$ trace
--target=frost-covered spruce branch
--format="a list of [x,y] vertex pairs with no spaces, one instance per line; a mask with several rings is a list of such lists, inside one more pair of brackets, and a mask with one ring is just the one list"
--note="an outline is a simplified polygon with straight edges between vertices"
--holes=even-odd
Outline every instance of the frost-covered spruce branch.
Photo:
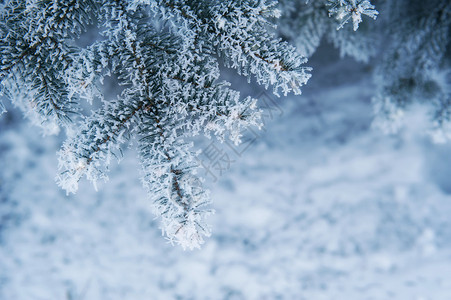
[[[227,66],[237,69],[239,73],[256,78],[257,82],[267,87],[272,86],[275,94],[292,92],[300,94],[300,88],[309,78],[308,69],[302,66],[305,61],[291,46],[276,39],[272,32],[270,20],[279,14],[273,1],[118,1],[108,0],[86,1],[7,1],[2,4],[1,34],[6,40],[0,45],[5,57],[2,61],[2,86],[14,104],[21,106],[26,113],[33,111],[40,115],[40,122],[49,120],[57,126],[72,124],[65,128],[68,136],[59,154],[61,173],[57,177],[58,183],[69,192],[76,192],[79,180],[84,176],[92,182],[107,179],[108,166],[112,157],[121,156],[123,148],[129,146],[131,138],[136,138],[143,171],[143,183],[148,191],[156,213],[162,219],[162,229],[168,239],[187,248],[198,247],[211,232],[204,218],[212,211],[206,207],[211,202],[196,173],[196,153],[187,139],[198,134],[213,135],[222,140],[228,139],[239,144],[242,130],[249,126],[260,126],[260,112],[257,108],[255,99],[241,99],[239,93],[229,88],[227,83],[218,81],[220,74],[217,55],[221,55]],[[74,42],[90,23],[97,23],[103,38],[84,48],[76,47]],[[124,89],[115,100],[104,99],[102,92],[102,81],[113,74]],[[100,102],[101,107],[85,115],[78,107],[82,99]],[[33,28],[28,34],[27,27]]]
[[268,19],[280,16],[280,10],[276,8],[277,1],[259,1],[255,0],[237,1],[230,0],[226,1],[215,0],[193,1],[169,0],[162,0],[158,1],[142,1],[150,3],[156,14],[161,15],[163,19],[175,22],[183,29],[185,36],[193,37],[193,43],[199,49],[206,47],[223,57],[226,66],[237,69],[238,73],[250,77],[254,75],[258,83],[266,87],[273,86],[274,93],[278,95],[279,88],[285,96],[290,91],[299,94],[301,86],[305,84],[309,77],[308,68],[301,66],[306,62],[296,53],[295,48],[275,37],[268,29],[272,26]]
[[[321,40],[325,37],[335,45],[340,51],[341,56],[349,55],[360,61],[367,62],[376,52],[375,42],[377,37],[372,22],[363,22],[362,15],[375,19],[379,13],[372,4],[367,0],[309,0],[311,1],[299,0],[295,1],[289,0],[281,0],[283,14],[279,21],[279,31],[285,38],[294,42],[299,52],[309,58],[315,51],[319,45]],[[346,26],[350,22],[353,26]]]
[[56,130],[58,125],[67,125],[72,117],[78,110],[77,104],[69,97],[65,82],[65,71],[71,65],[75,50],[72,46],[71,41],[77,38],[93,20],[91,12],[95,11],[97,3],[90,1],[67,1],[23,1],[7,0],[0,3],[0,52],[1,58],[0,73],[1,83],[5,92],[16,106],[20,107],[33,123],[44,126],[50,132]]
[[337,29],[341,29],[347,23],[352,19],[353,29],[355,32],[359,27],[359,25],[362,21],[362,15],[365,15],[371,18],[376,19],[379,12],[375,10],[375,6],[371,4],[369,0],[328,0],[327,5],[329,8],[329,16],[333,16],[339,21],[339,25]]

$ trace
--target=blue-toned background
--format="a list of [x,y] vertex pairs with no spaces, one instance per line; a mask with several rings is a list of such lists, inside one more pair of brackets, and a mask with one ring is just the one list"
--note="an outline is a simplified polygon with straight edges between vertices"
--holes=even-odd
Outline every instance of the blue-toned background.
[[427,117],[421,109],[412,109],[406,119],[407,125],[394,135],[386,135],[372,127],[374,87],[371,78],[372,67],[349,59],[341,59],[331,45],[324,43],[307,65],[314,67],[313,76],[301,96],[291,96],[278,99],[259,87],[246,85],[243,79],[231,75],[226,78],[245,95],[266,99],[270,105],[266,112],[266,129],[260,132],[252,145],[238,154],[225,144],[207,140],[199,140],[197,147],[204,150],[212,144],[222,152],[222,169],[213,168],[216,178],[201,168],[198,173],[206,176],[216,212],[210,219],[214,232],[200,250],[186,251],[167,243],[160,231],[140,182],[135,150],[130,149],[119,164],[112,164],[109,182],[100,185],[97,192],[84,180],[77,194],[68,196],[53,182],[57,171],[57,153],[64,136],[41,136],[39,130],[29,124],[17,110],[7,105],[8,113],[0,117],[0,300],[8,300],[213,299],[388,300],[451,300],[451,144],[433,144],[424,130],[423,122]]

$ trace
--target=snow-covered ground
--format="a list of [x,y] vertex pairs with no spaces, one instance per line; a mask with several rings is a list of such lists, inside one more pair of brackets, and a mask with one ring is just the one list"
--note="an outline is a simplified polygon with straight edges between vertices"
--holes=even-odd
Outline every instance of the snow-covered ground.
[[76,195],[68,196],[53,183],[57,168],[56,153],[63,137],[41,137],[37,129],[29,126],[15,110],[3,115],[0,123],[0,300],[193,299],[265,299],[358,300],[374,299],[450,300],[451,294],[451,145],[434,145],[421,132],[421,115],[413,114],[409,120],[411,125],[394,136],[387,136],[371,128],[372,110],[371,103],[372,87],[363,67],[346,68],[353,63],[332,59],[318,64],[313,78],[303,96],[277,99],[278,105],[267,120],[266,131],[260,132],[255,144],[239,156],[225,145],[216,143],[217,148],[227,152],[232,161],[229,169],[214,183],[211,177],[206,183],[210,189],[216,214],[211,217],[213,233],[200,250],[184,251],[167,243],[161,235],[140,182],[136,153],[131,149],[120,164],[111,166],[110,181],[99,186],[98,192],[85,181]]

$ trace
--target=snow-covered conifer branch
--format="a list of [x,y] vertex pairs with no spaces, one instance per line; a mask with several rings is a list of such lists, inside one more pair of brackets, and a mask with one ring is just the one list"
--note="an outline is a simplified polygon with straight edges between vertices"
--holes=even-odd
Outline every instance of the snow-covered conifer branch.
[[[78,109],[76,104],[70,98],[64,80],[64,72],[71,64],[74,51],[71,45],[70,40],[78,36],[92,20],[92,14],[97,6],[91,1],[9,1],[3,6],[2,19],[0,27],[0,50],[1,56],[0,75],[4,77],[3,84],[10,98],[26,112],[30,109],[34,110],[35,114],[30,114],[38,117],[34,122],[40,124],[44,123],[64,125],[70,122],[71,117]],[[26,98],[22,97],[23,92],[15,93],[20,90],[13,88],[15,85],[28,90]]]
[[329,12],[329,16],[334,16],[340,23],[336,30],[343,28],[343,26],[351,20],[352,20],[354,32],[359,28],[359,25],[362,21],[362,15],[366,15],[371,18],[376,19],[378,14],[378,10],[375,10],[375,6],[371,4],[369,0],[328,0]]
[[156,110],[143,113],[139,134],[140,138],[139,143],[140,156],[144,175],[142,179],[153,203],[153,208],[162,221],[161,227],[163,232],[171,242],[179,243],[184,248],[198,248],[203,242],[203,236],[210,236],[210,231],[205,221],[205,217],[212,211],[205,208],[210,202],[207,191],[203,189],[200,179],[196,176],[194,171],[197,166],[194,153],[190,150],[191,145],[185,143],[179,134],[183,132],[183,124],[177,124],[178,122],[172,118],[160,119],[157,114],[162,114],[162,111]]
[[197,48],[210,48],[222,56],[227,66],[237,69],[239,73],[248,76],[255,76],[258,83],[267,87],[272,86],[275,94],[280,90],[286,95],[289,91],[299,94],[301,86],[305,84],[310,77],[308,68],[301,66],[307,61],[296,53],[295,48],[277,39],[269,30],[268,18],[278,17],[281,13],[276,7],[276,1],[261,1],[249,0],[240,2],[234,1],[188,1],[162,0],[160,1],[150,1],[155,12],[164,18],[169,19],[175,16],[186,35],[192,39]]
[[[143,183],[149,192],[155,211],[162,221],[162,230],[168,239],[190,249],[199,246],[210,232],[204,218],[212,211],[205,207],[210,201],[207,193],[200,184],[202,180],[196,177],[196,153],[186,141],[195,135],[214,136],[222,141],[227,139],[236,144],[240,143],[242,131],[249,126],[260,127],[260,112],[257,108],[256,99],[243,98],[225,82],[219,82],[220,74],[218,55],[222,57],[225,64],[248,76],[254,76],[259,84],[274,87],[274,94],[293,92],[298,93],[309,77],[308,68],[302,67],[306,60],[296,53],[294,47],[275,38],[270,20],[280,15],[273,1],[141,0],[125,1],[113,0],[65,1],[33,0],[24,2],[12,0],[3,5],[0,25],[2,62],[1,67],[2,88],[27,114],[31,111],[39,115],[39,122],[48,121],[56,126],[72,122],[66,129],[68,137],[59,153],[59,166],[61,171],[56,180],[68,193],[77,191],[79,180],[84,176],[93,183],[106,179],[111,158],[121,156],[123,150],[135,136],[139,139],[138,145],[143,172]],[[75,41],[90,23],[97,23],[102,38],[87,47],[77,47]],[[102,81],[109,75],[114,76],[123,90],[114,100],[107,99],[102,92]],[[101,107],[87,114],[78,107],[82,99]],[[74,121],[69,118],[73,113],[80,113]]]
[[[81,177],[85,176],[92,181],[107,178],[108,165],[111,157],[121,155],[121,147],[134,135],[139,136],[139,151],[144,174],[143,182],[151,197],[155,211],[162,220],[162,229],[167,238],[188,248],[198,247],[210,233],[204,217],[212,211],[204,207],[210,201],[198,178],[194,174],[196,166],[196,154],[183,139],[201,133],[208,136],[212,133],[221,140],[228,139],[239,144],[242,130],[249,126],[259,126],[260,113],[256,107],[254,98],[240,99],[239,93],[228,88],[226,83],[217,83],[219,76],[218,62],[211,56],[211,52],[204,53],[186,42],[186,37],[176,35],[151,23],[144,23],[140,20],[151,18],[146,5],[128,6],[120,2],[111,2],[103,7],[107,40],[99,41],[82,51],[82,57],[78,56],[68,75],[72,92],[86,74],[90,76],[82,93],[93,90],[88,86],[95,86],[105,73],[116,74],[121,85],[126,87],[115,101],[104,101],[103,107],[84,119],[74,135],[67,140],[59,154],[61,172],[57,181],[69,192],[75,192]],[[193,182],[200,183],[193,187]]]

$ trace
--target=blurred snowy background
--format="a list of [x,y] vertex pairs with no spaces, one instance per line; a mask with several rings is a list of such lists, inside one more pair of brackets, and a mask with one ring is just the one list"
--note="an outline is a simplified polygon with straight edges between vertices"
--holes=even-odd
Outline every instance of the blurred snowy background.
[[[324,43],[308,63],[315,70],[302,96],[276,99],[260,87],[243,85],[243,78],[235,77],[226,78],[244,94],[262,98],[272,103],[267,112],[266,127],[251,146],[238,155],[225,145],[213,141],[215,148],[225,152],[230,160],[216,179],[208,175],[206,184],[211,191],[216,213],[210,219],[214,231],[201,250],[184,251],[167,243],[161,235],[140,182],[136,153],[130,149],[119,164],[112,166],[110,181],[99,186],[98,191],[83,180],[78,194],[68,196],[53,182],[57,171],[57,153],[64,136],[41,136],[39,130],[24,121],[21,113],[10,107],[0,120],[0,300],[173,299],[266,299],[355,300],[378,299],[451,300],[451,144],[433,144],[422,128],[424,116],[420,110],[411,112],[408,117],[409,125],[390,137],[371,127],[373,116],[371,100],[374,91],[370,67],[350,59],[341,59],[331,45]],[[205,150],[213,142],[208,140],[199,142],[198,147]]]

